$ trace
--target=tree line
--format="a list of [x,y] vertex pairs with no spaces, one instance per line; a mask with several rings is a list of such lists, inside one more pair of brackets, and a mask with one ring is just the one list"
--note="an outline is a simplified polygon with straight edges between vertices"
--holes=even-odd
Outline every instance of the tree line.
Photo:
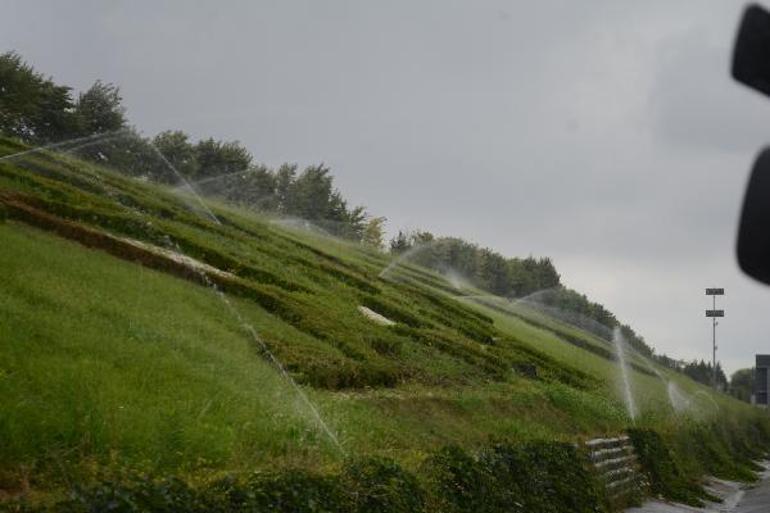
[[[714,382],[714,375],[713,371],[714,367],[711,362],[706,362],[703,360],[695,360],[681,365],[680,369],[685,375],[689,376],[693,380],[708,386],[713,386]],[[727,390],[728,386],[728,380],[719,362],[716,363],[716,381],[717,387],[723,390]]]
[[97,81],[86,91],[74,96],[72,88],[54,83],[52,79],[36,71],[15,52],[0,54],[0,133],[37,146],[100,134],[107,134],[96,143],[84,144],[77,154],[130,175],[168,184],[180,184],[182,178],[200,193],[221,198],[250,208],[306,219],[332,234],[379,247],[383,245],[384,218],[372,216],[361,206],[350,206],[334,185],[331,170],[323,164],[309,166],[300,171],[296,164],[284,164],[274,170],[255,162],[250,152],[237,141],[221,141],[209,138],[193,142],[187,134],[179,130],[165,131],[152,138],[145,138],[128,123],[119,88],[112,84]]
[[390,242],[390,251],[395,254],[401,254],[419,248],[409,260],[421,265],[444,273],[452,271],[471,281],[477,287],[503,297],[522,297],[539,290],[555,287],[560,284],[560,277],[555,267],[549,258],[508,258],[488,248],[482,248],[477,245],[456,237],[436,237],[432,233],[424,231],[408,232],[400,231]]
[[[476,287],[502,297],[519,299],[534,295],[531,300],[538,304],[572,314],[570,320],[578,324],[587,319],[605,328],[602,336],[607,337],[614,327],[619,327],[627,343],[647,357],[658,358],[653,349],[629,326],[620,322],[613,313],[600,304],[589,300],[586,296],[563,286],[559,274],[549,257],[507,258],[499,253],[456,237],[436,237],[431,232],[417,230],[412,232],[400,231],[390,242],[390,252],[397,255],[411,251],[410,261],[444,274],[456,273]],[[673,361],[663,355],[662,363]],[[581,326],[590,330],[592,326]]]

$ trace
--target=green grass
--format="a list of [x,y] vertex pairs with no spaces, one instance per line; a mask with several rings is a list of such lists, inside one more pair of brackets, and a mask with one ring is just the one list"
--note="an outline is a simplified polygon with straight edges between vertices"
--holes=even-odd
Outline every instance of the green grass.
[[15,270],[0,277],[0,337],[4,342],[0,348],[0,430],[2,467],[33,466],[115,458],[165,468],[201,463],[224,466],[267,459],[312,448],[327,450],[312,422],[303,416],[285,382],[258,356],[221,302],[209,291],[97,252],[13,224],[0,227],[3,242],[0,257],[2,268]]
[[[0,162],[0,203],[14,201],[78,225],[167,247],[167,236],[187,255],[234,274],[237,285],[224,302],[216,291],[31,227],[35,220],[9,204],[5,208],[9,220],[0,226],[0,336],[0,490],[18,490],[28,480],[33,488],[52,489],[128,468],[206,479],[225,473],[301,466],[322,471],[341,468],[346,456],[374,455],[392,458],[411,471],[419,468],[431,452],[452,443],[470,450],[485,446],[491,439],[571,441],[620,432],[631,424],[620,398],[617,364],[600,354],[607,344],[593,335],[525,307],[495,308],[454,297],[461,293],[437,274],[409,264],[400,267],[393,281],[378,277],[390,258],[370,248],[274,223],[262,214],[210,201],[222,225],[210,222],[190,209],[189,201],[164,189],[67,157],[36,153],[26,159]],[[692,398],[693,408],[683,417],[669,406],[666,385],[639,356],[630,355],[632,387],[641,413],[636,425],[675,434],[680,423],[727,416],[751,423],[757,414],[750,407],[664,369],[657,370]],[[251,326],[317,408],[342,445],[345,455],[334,447],[294,388],[265,357],[264,348],[243,325]],[[376,326],[357,311],[363,304],[397,322],[395,327]],[[0,139],[0,155],[20,149],[14,142]]]
[[[333,464],[340,458],[290,386],[261,357],[228,308],[209,290],[11,222],[0,226],[0,265],[15,272],[3,274],[0,316],[0,360],[0,429],[0,464],[4,470],[68,468],[83,462],[106,464],[115,461],[156,469],[197,468],[249,469],[311,458],[315,465]],[[408,384],[394,390],[366,390],[334,393],[308,390],[347,449],[361,453],[374,452],[417,461],[421,453],[446,443],[479,444],[489,436],[555,437],[621,429],[625,420],[617,405],[595,394],[562,385],[515,378],[505,382],[471,387],[429,387]],[[235,300],[235,309],[268,337],[288,340],[301,334],[246,300]]]

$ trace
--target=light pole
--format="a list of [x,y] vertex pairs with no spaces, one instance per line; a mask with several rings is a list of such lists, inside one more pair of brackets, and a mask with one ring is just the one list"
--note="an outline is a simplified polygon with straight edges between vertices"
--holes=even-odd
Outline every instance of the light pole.
[[712,383],[715,390],[717,389],[717,378],[716,355],[716,351],[717,347],[716,342],[716,328],[717,324],[716,317],[724,317],[724,310],[716,310],[716,295],[724,295],[724,288],[706,288],[706,296],[712,296],[712,310],[706,310],[706,318],[712,318]]

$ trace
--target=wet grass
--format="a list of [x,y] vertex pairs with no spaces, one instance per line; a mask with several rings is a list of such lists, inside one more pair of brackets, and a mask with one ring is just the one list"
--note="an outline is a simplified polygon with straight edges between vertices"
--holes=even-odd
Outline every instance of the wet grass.
[[[210,205],[223,222],[217,225],[197,215],[186,200],[165,189],[63,156],[33,155],[20,161],[0,161],[0,194],[8,219],[0,229],[0,291],[0,490],[63,486],[120,468],[176,473],[197,479],[222,473],[301,466],[321,471],[340,468],[345,457],[329,440],[291,385],[280,374],[243,325],[251,326],[318,408],[349,456],[372,455],[392,457],[408,470],[418,469],[429,453],[452,443],[473,451],[494,439],[567,441],[620,432],[630,424],[618,392],[617,365],[590,347],[606,347],[606,341],[524,307],[513,313],[455,298],[458,291],[436,274],[407,264],[391,281],[378,277],[390,258],[370,248],[275,223],[263,215],[212,201]],[[242,293],[226,295],[231,308],[211,288],[165,274],[31,227],[31,214],[12,209],[10,200],[76,225],[167,247],[169,238],[186,254],[236,276]],[[671,431],[682,420],[669,406],[665,384],[635,356],[630,378],[641,413],[638,425]],[[693,399],[688,417],[702,420],[725,414],[752,418],[750,408],[722,395],[707,399],[708,392],[688,379],[660,369]],[[393,328],[374,324],[357,311],[362,304],[398,322]],[[18,149],[14,142],[0,140],[0,154]]]
[[[1,277],[0,338],[8,343],[0,345],[0,467],[6,471],[6,487],[24,470],[47,473],[65,469],[67,476],[87,472],[90,464],[109,465],[113,463],[162,470],[207,471],[219,469],[249,469],[302,462],[311,466],[333,465],[340,457],[286,381],[264,360],[228,310],[209,289],[138,266],[14,222],[0,225],[0,267],[15,270]],[[423,453],[447,443],[480,444],[492,435],[530,438],[555,438],[620,429],[626,420],[617,404],[594,393],[559,384],[513,378],[505,382],[474,386],[444,386],[404,385],[396,389],[331,392],[308,390],[347,449],[359,453],[375,452],[417,462]],[[247,300],[235,300],[235,308],[270,339],[293,341],[304,335]]]

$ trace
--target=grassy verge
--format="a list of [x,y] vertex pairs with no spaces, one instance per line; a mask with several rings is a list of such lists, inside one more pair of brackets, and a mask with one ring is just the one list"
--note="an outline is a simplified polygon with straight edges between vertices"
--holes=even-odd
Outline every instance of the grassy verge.
[[[378,277],[389,258],[371,249],[270,222],[267,218],[232,206],[211,204],[222,224],[200,218],[184,197],[63,156],[35,155],[22,161],[0,162],[0,243],[0,290],[0,500],[22,494],[36,501],[87,512],[119,497],[163,511],[214,503],[229,511],[417,511],[415,504],[397,499],[407,494],[428,511],[508,511],[523,505],[530,511],[553,506],[552,511],[583,511],[604,506],[571,444],[590,437],[620,433],[632,424],[620,397],[617,364],[594,348],[605,344],[593,335],[530,311],[513,312],[456,300],[457,291],[436,274],[408,265],[393,282]],[[703,473],[746,479],[751,477],[749,460],[767,439],[767,425],[751,407],[709,391],[687,379],[633,358],[632,386],[640,412],[636,428],[657,431],[689,484]],[[167,247],[169,238],[181,252],[234,276],[243,293],[220,294],[204,284],[140,266],[128,255],[83,245],[34,228],[11,200],[74,226]],[[686,412],[673,411],[666,388],[672,381],[689,400]],[[362,304],[397,322],[392,328],[372,323],[357,310]],[[343,449],[332,442],[298,391],[308,397]],[[267,347],[299,386],[292,385],[266,357]],[[579,485],[580,490],[553,488],[562,479]],[[70,490],[77,492],[73,503],[60,502]],[[712,424],[716,417],[733,419],[730,425]],[[0,153],[13,150],[11,143],[0,141]],[[567,496],[583,497],[572,505]]]

